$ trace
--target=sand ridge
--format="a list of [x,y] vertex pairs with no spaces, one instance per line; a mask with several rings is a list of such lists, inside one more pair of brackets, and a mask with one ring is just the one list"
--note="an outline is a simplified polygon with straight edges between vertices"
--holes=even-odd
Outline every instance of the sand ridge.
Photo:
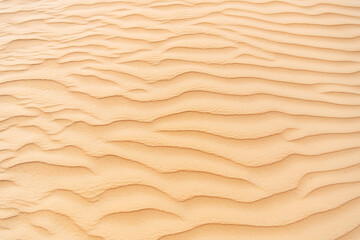
[[98,240],[240,240],[358,240],[360,236],[360,2],[355,0],[315,0],[299,1],[248,0],[244,1],[222,0],[141,0],[137,1],[61,0],[49,1],[8,0],[0,3],[0,239],[9,240],[73,240],[93,239]]

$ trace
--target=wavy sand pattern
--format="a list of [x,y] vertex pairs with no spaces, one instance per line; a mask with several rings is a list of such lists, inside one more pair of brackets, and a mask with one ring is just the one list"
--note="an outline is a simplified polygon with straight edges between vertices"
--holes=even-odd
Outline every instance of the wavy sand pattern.
[[360,240],[360,0],[246,0],[242,1],[164,0],[101,1],[97,0],[7,0],[0,3],[0,240],[275,240]]

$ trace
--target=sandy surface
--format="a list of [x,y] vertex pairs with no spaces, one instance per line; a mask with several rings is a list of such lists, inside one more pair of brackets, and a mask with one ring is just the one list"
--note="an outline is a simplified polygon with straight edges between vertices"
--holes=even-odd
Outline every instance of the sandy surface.
[[8,0],[0,2],[0,240],[343,240],[360,240],[360,1],[356,0],[269,0],[223,1],[177,0],[102,1],[90,0]]

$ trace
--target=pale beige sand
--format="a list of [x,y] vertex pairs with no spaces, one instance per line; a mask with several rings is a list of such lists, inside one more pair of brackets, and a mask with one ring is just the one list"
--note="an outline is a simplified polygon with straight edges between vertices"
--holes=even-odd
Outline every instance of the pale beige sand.
[[360,0],[246,0],[242,1],[168,0],[131,0],[125,1],[73,0],[5,0],[0,5],[0,240],[287,240],[360,240]]

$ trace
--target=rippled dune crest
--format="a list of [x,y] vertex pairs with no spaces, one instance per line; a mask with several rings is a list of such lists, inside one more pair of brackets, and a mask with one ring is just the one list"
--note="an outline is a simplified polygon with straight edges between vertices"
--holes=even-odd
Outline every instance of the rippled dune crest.
[[77,0],[9,0],[0,2],[0,240],[336,240],[360,240],[360,1],[356,0],[212,0],[128,0],[123,1]]

